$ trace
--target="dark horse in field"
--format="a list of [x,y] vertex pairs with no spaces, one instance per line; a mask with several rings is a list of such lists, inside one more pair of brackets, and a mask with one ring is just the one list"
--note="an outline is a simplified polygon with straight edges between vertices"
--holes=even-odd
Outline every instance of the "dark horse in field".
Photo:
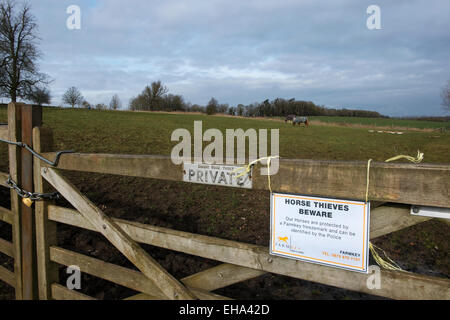
[[297,116],[293,115],[288,115],[287,117],[286,115],[285,122],[285,123],[292,122],[295,118]]
[[285,120],[286,124],[288,122],[293,122],[291,123],[295,126],[297,123],[300,127],[301,124],[305,124],[306,127],[309,126],[309,121],[307,117],[299,117],[295,115],[288,115]]

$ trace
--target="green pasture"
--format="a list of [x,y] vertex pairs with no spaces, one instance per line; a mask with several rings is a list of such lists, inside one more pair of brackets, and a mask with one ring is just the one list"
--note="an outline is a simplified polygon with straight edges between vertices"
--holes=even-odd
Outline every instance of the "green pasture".
[[[378,162],[399,154],[416,155],[418,150],[425,153],[424,162],[450,163],[450,134],[436,131],[405,131],[403,135],[372,132],[367,128],[357,126],[313,125],[308,128],[289,125],[281,121],[214,116],[195,114],[178,114],[88,110],[84,109],[60,109],[44,108],[44,125],[52,128],[54,132],[55,150],[73,149],[79,152],[170,155],[172,149],[178,142],[171,142],[171,135],[174,130],[180,128],[188,129],[193,136],[194,121],[203,121],[203,132],[210,128],[217,128],[225,134],[225,129],[280,129],[280,156],[286,158],[320,159],[325,160],[367,160],[371,158]],[[0,167],[6,166],[6,146],[0,143]],[[6,111],[3,107],[0,111],[0,122],[6,122]],[[435,126],[433,122],[417,121],[424,126]],[[371,119],[371,121],[389,121],[389,119]],[[409,124],[413,123],[405,120]]]
[[450,129],[450,123],[446,122],[429,121],[413,120],[394,119],[388,118],[370,118],[348,117],[336,117],[318,116],[316,117],[310,117],[312,121],[318,121],[326,123],[344,124],[353,125],[357,125],[377,127],[399,128],[422,129],[434,129],[445,128]]

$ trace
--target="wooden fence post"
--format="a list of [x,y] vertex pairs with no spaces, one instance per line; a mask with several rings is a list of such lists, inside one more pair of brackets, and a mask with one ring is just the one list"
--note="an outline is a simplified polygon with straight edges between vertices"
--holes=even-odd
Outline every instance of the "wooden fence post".
[[[57,228],[56,223],[48,219],[48,201],[44,202],[40,201],[35,203],[36,236],[37,254],[38,282],[39,299],[46,300],[52,299],[52,283],[58,283],[58,265],[50,260],[49,247],[57,245]],[[33,130],[33,142],[34,150],[39,153],[51,151],[53,139],[52,132],[50,128],[35,127]],[[35,158],[34,165],[34,179],[36,192],[41,193],[46,193],[50,192],[51,186],[42,178],[41,171],[41,162]]]
[[[37,273],[36,248],[36,228],[33,208],[28,206],[21,202],[21,235],[22,257],[22,287],[24,300],[33,300],[38,298]],[[33,148],[33,142],[32,135],[33,127],[41,126],[42,122],[42,107],[29,105],[22,105],[22,110],[21,114],[22,122],[22,142]],[[20,184],[23,189],[32,192],[34,191],[33,174],[33,155],[23,147],[21,153],[21,180]]]
[[[14,190],[11,190],[10,194],[11,198],[11,210],[13,214],[12,234],[14,249],[14,263],[15,285],[15,295],[17,300],[21,300],[23,298],[22,285],[22,270],[21,266],[22,262],[21,257],[22,250],[21,243],[21,203],[20,198]],[[14,142],[21,141],[21,116],[22,104],[14,103],[10,103],[8,106],[8,122],[9,140]],[[9,173],[12,179],[17,182],[20,181],[21,171],[21,155],[20,157],[21,148],[15,145],[9,145],[8,149],[9,155]]]

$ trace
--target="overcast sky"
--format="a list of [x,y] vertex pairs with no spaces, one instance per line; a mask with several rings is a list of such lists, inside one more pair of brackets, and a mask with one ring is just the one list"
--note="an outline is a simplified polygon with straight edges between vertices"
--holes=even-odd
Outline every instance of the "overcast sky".
[[[368,109],[392,116],[421,115],[445,115],[441,105],[440,91],[450,77],[450,0],[328,0],[206,0],[202,1],[178,0],[31,0],[32,10],[38,21],[43,55],[40,68],[54,80],[51,86],[54,104],[61,104],[61,96],[68,87],[77,86],[90,103],[109,103],[112,95],[118,93],[124,106],[148,84],[159,79],[168,87],[170,93],[183,95],[186,101],[205,105],[211,97],[229,105],[244,104],[280,97],[288,99],[307,100],[330,107]],[[381,8],[381,30],[368,30],[366,23],[368,6],[374,4]],[[81,30],[69,30],[65,24],[69,16],[66,12],[69,5],[78,5],[81,10]]]

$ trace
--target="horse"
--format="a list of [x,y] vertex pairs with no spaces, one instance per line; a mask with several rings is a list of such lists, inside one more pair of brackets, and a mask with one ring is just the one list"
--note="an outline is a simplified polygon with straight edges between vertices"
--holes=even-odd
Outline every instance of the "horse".
[[295,126],[297,123],[300,127],[301,124],[305,124],[305,127],[308,127],[309,125],[309,121],[307,117],[298,117],[296,116],[293,120],[293,125]]
[[295,120],[296,115],[288,115],[285,119],[285,123],[292,122],[293,122],[294,118]]

